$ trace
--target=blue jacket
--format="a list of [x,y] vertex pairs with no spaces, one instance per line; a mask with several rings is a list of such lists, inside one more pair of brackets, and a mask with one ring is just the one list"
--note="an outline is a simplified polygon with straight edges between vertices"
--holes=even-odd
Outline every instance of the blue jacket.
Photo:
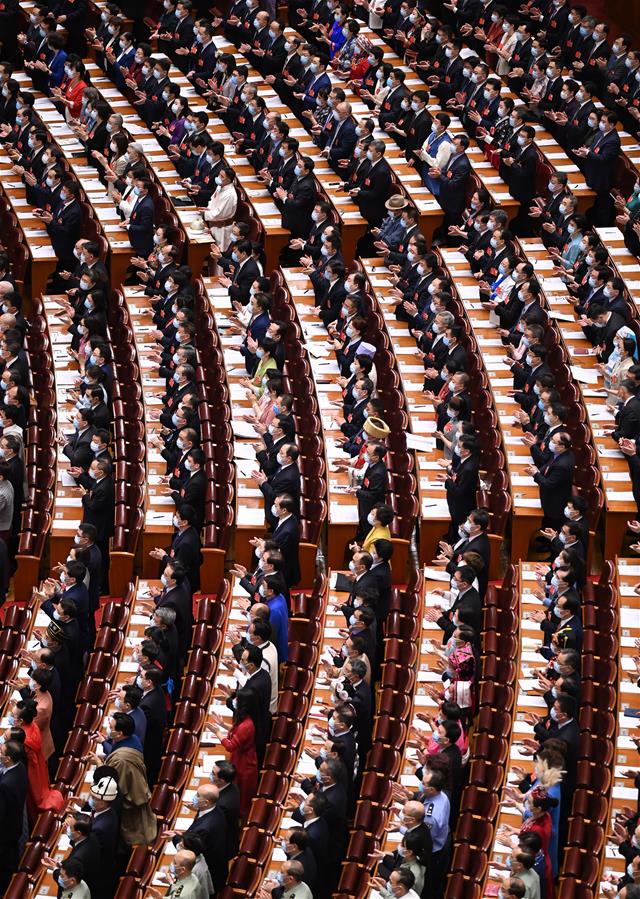
[[64,70],[65,62],[67,58],[67,53],[63,50],[59,50],[52,58],[49,63],[49,67],[51,71],[48,84],[50,90],[54,88],[59,87],[63,79],[65,73]]
[[288,612],[285,597],[281,594],[279,594],[266,602],[270,611],[269,622],[271,626],[273,634],[273,641],[277,649],[279,663],[286,661],[288,657]]
[[317,103],[317,95],[319,90],[323,88],[329,90],[331,89],[331,82],[329,77],[325,72],[310,81],[306,88],[305,94],[302,103],[304,108],[314,110]]

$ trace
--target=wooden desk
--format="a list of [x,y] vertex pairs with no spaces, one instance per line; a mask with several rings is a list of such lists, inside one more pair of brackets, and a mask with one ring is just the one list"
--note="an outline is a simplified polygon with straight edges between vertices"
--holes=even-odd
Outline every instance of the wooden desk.
[[[248,605],[248,596],[235,579],[232,583],[232,596],[223,645],[218,655],[219,662],[213,683],[213,688],[208,711],[223,718],[226,727],[231,727],[233,712],[226,705],[228,691],[238,688],[246,679],[233,660],[232,648],[244,634],[247,622],[245,610]],[[180,834],[189,828],[195,816],[195,811],[190,804],[199,786],[211,783],[210,775],[216,762],[228,757],[228,753],[221,744],[216,734],[207,728],[205,724],[200,741],[198,753],[187,784],[182,794],[182,804],[171,827]],[[169,867],[177,851],[171,839],[167,839],[157,855],[158,862],[150,882],[156,889],[169,884]]]
[[430,562],[437,554],[438,542],[449,529],[450,517],[444,484],[435,480],[434,474],[442,472],[443,452],[436,448],[436,441],[433,435],[436,429],[436,413],[434,407],[424,396],[424,364],[417,350],[416,343],[406,324],[396,319],[395,312],[398,301],[391,294],[393,284],[389,277],[391,273],[382,259],[374,258],[363,262],[372,295],[376,298],[379,309],[384,318],[396,359],[401,380],[401,388],[406,398],[406,406],[411,434],[429,447],[414,449],[417,466],[418,496],[420,504],[420,560],[424,563]]
[[[321,417],[328,468],[328,501],[327,566],[337,570],[344,566],[346,546],[354,539],[358,522],[358,509],[356,497],[345,490],[354,484],[354,475],[337,468],[332,464],[334,460],[347,458],[336,441],[345,438],[332,416],[342,414],[342,392],[337,380],[340,374],[333,350],[329,347],[327,330],[319,319],[314,302],[314,291],[310,279],[300,268],[282,269],[287,288],[295,304],[300,324],[304,334]],[[341,405],[333,405],[334,401]]]
[[586,415],[586,421],[591,431],[593,445],[597,452],[597,463],[601,473],[601,480],[605,495],[605,535],[604,558],[613,558],[620,551],[627,521],[636,518],[636,505],[629,487],[629,465],[614,440],[607,436],[615,426],[614,417],[606,410],[606,395],[603,376],[596,368],[596,352],[584,335],[572,305],[566,299],[566,290],[562,283],[543,274],[550,265],[546,252],[536,240],[521,240],[520,244],[527,258],[534,266],[542,285],[551,317],[556,319],[561,340],[564,345],[569,360],[574,360],[572,371],[575,385],[579,389]]
[[123,292],[130,316],[142,381],[142,396],[144,407],[147,470],[144,530],[142,536],[142,575],[149,578],[158,576],[158,561],[148,556],[151,549],[170,547],[174,532],[172,520],[175,504],[169,495],[170,489],[160,481],[167,473],[167,464],[154,442],[163,427],[154,416],[160,414],[164,409],[162,397],[166,389],[165,379],[159,377],[159,364],[148,357],[160,348],[153,336],[156,326],[153,321],[153,312],[149,297],[145,295],[144,288],[126,287]]
[[[59,295],[45,295],[42,299],[52,347],[57,405],[56,411],[59,436],[73,437],[74,429],[71,416],[76,410],[75,400],[70,397],[69,391],[75,389],[81,381],[80,369],[76,360],[69,353],[72,337],[67,331],[67,326],[59,316],[62,311],[59,301]],[[53,514],[49,545],[51,566],[64,562],[73,543],[76,531],[84,516],[81,494],[68,470],[71,462],[63,452],[63,445],[57,445],[57,465]]]
[[[619,669],[618,694],[618,728],[614,766],[614,777],[611,798],[611,834],[616,814],[622,811],[624,806],[635,808],[638,792],[632,779],[624,776],[626,771],[639,771],[638,749],[631,738],[640,736],[637,718],[626,714],[626,710],[638,709],[640,690],[637,685],[638,675],[634,659],[637,655],[636,641],[640,638],[640,623],[638,619],[640,600],[634,589],[640,580],[640,565],[637,558],[617,558],[616,562],[615,585],[619,593],[620,625],[619,638],[620,650],[618,659]],[[603,877],[598,895],[602,899],[611,899],[611,894],[602,889],[610,876],[613,880],[624,875],[626,870],[626,861],[619,853],[616,845],[609,839],[606,844]]]
[[28,249],[30,258],[26,279],[31,281],[30,290],[26,292],[25,299],[28,303],[28,295],[37,296],[44,291],[48,279],[55,269],[57,258],[51,244],[51,240],[44,224],[34,213],[34,207],[29,204],[26,198],[26,189],[20,177],[12,172],[14,164],[5,151],[0,148],[0,189],[16,220],[16,227],[20,235],[20,242]]

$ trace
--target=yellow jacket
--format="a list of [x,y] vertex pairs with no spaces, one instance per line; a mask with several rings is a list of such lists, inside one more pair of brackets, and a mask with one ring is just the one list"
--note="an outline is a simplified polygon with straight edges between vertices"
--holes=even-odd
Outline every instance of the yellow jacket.
[[381,539],[391,540],[391,535],[388,526],[381,526],[378,524],[372,527],[366,536],[362,546],[363,551],[370,552],[376,540]]

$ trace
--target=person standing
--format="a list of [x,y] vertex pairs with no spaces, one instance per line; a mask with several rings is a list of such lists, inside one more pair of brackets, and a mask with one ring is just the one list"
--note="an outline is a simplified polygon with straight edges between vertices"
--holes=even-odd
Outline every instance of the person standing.
[[236,770],[236,778],[240,795],[240,813],[244,818],[248,813],[251,802],[257,790],[258,776],[256,741],[257,696],[251,688],[242,688],[236,693],[232,727],[225,736],[222,719],[214,717],[213,730],[220,736],[222,745],[230,753],[230,759]]

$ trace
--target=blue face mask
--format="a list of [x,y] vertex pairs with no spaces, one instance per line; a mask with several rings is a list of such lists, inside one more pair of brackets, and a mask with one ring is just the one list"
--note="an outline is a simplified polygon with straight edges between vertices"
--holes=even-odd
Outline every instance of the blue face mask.
[[236,264],[238,261],[238,256],[236,252],[234,250],[232,253],[232,259]]

